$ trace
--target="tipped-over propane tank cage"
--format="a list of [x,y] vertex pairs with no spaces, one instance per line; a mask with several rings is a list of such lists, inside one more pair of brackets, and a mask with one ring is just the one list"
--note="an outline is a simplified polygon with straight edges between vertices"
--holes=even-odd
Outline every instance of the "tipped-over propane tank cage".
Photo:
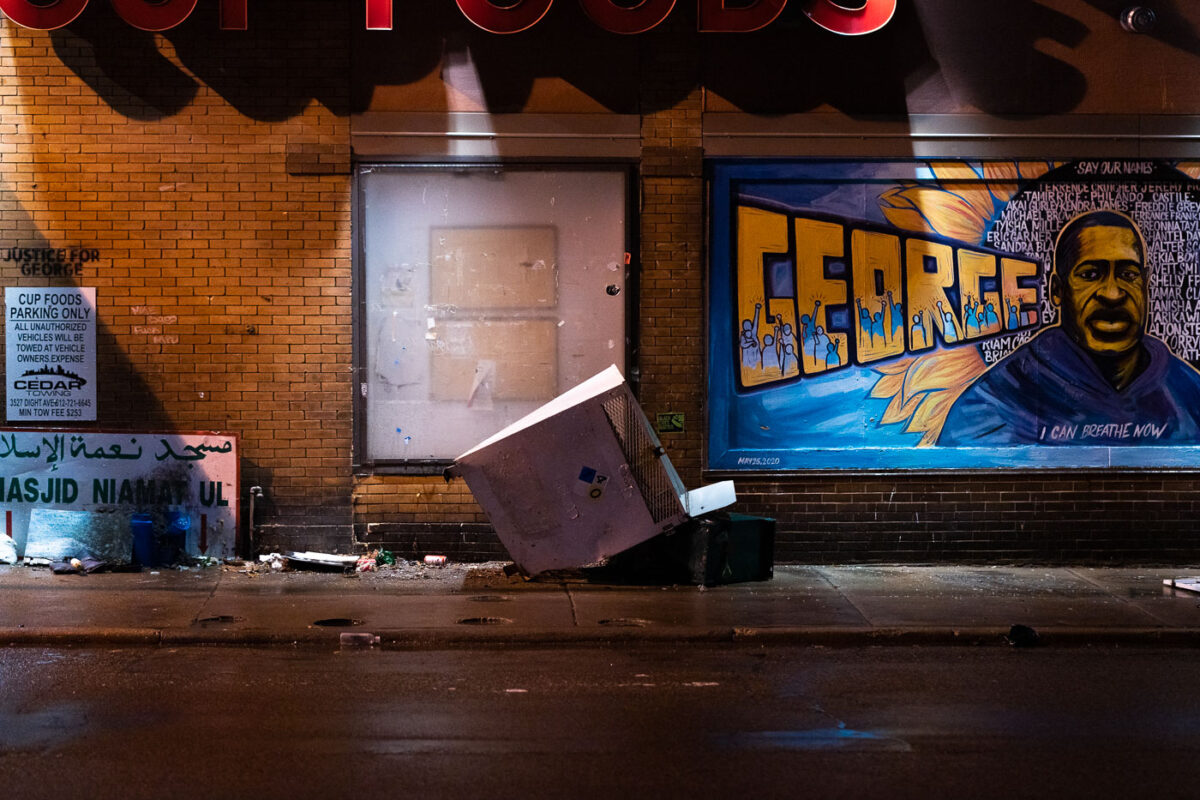
[[619,553],[680,525],[690,519],[735,503],[734,482],[725,481],[687,492],[647,419],[616,366],[611,366],[459,456],[447,471],[447,477],[463,477],[517,566],[527,574],[600,565]]

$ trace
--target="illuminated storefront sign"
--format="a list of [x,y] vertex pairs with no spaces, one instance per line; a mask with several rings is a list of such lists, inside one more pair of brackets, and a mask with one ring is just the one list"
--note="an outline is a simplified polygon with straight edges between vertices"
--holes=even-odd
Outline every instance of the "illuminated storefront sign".
[[[888,23],[895,12],[897,0],[796,0],[814,23],[839,35],[859,35],[877,31]],[[789,0],[757,0],[749,5],[727,5],[726,0],[697,0],[699,31],[717,33],[753,32],[770,24],[781,14]],[[538,23],[552,7],[554,0],[519,0],[513,3],[498,4],[492,0],[454,0],[466,18],[480,28],[496,34],[518,33]],[[676,0],[647,0],[630,7],[611,0],[577,0],[590,18],[601,28],[615,33],[634,34],[651,30],[663,22],[675,8]],[[0,12],[17,24],[32,29],[51,30],[67,26],[83,12],[90,0],[0,0]],[[199,0],[109,0],[116,11],[128,24],[145,31],[161,31],[177,27],[191,15]],[[220,28],[227,30],[245,30],[248,26],[248,0],[220,0]],[[370,30],[391,30],[394,22],[393,0],[365,0],[366,28]]]

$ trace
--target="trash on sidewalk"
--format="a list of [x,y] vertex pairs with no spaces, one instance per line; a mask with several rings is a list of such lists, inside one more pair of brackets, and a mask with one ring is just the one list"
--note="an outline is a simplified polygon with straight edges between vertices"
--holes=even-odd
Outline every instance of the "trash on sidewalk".
[[326,553],[311,551],[287,552],[282,555],[288,565],[294,567],[321,570],[349,571],[354,569],[359,559],[358,555],[347,555]]
[[1009,634],[1006,636],[1006,640],[1011,646],[1018,647],[1033,647],[1041,645],[1041,638],[1035,629],[1029,626],[1021,624],[1015,624],[1011,626]]
[[447,479],[462,476],[516,564],[528,574],[600,564],[615,555],[698,516],[731,505],[737,497],[731,480],[687,492],[660,442],[617,367],[611,366],[459,456],[445,474]]
[[259,556],[259,561],[268,565],[271,570],[277,572],[287,569],[288,565],[288,559],[279,553],[274,552],[267,554],[263,554]]
[[355,565],[355,571],[359,573],[366,572],[376,572],[377,564],[376,558],[368,556],[363,556],[359,557]]
[[15,540],[11,537],[5,534],[0,534],[0,564],[15,564],[19,561]]
[[65,560],[55,561],[50,564],[51,571],[57,574],[89,574],[104,570],[108,565],[101,560],[86,556],[82,558],[75,557]]
[[380,636],[365,632],[341,632],[339,639],[340,647],[368,647],[380,644]]
[[1163,579],[1163,584],[1171,588],[1183,590],[1191,592],[1200,592],[1200,577],[1180,577],[1182,578]]
[[79,574],[83,571],[74,565],[80,562],[76,559],[71,559],[73,563],[66,561],[55,561],[50,564],[51,572],[55,574]]
[[424,558],[424,562],[426,566],[443,567],[447,562],[447,557],[444,555],[426,555]]

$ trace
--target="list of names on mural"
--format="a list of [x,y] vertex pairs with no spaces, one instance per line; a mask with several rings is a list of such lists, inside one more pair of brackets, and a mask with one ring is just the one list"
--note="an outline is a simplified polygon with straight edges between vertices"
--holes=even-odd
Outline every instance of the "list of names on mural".
[[1131,215],[1139,221],[1146,236],[1148,253],[1150,301],[1156,312],[1150,316],[1147,331],[1165,341],[1177,355],[1188,360],[1200,359],[1200,287],[1197,283],[1196,266],[1200,257],[1200,205],[1181,187],[1163,187],[1163,191],[1137,203]]
[[[1011,199],[987,235],[988,245],[1037,257],[1047,264],[1048,281],[1057,234],[1069,220],[1091,209],[1106,208],[1129,213],[1145,237],[1148,293],[1153,312],[1147,322],[1147,332],[1163,340],[1177,356],[1192,361],[1200,359],[1200,280],[1195,273],[1200,254],[1200,205],[1192,189],[1182,183],[1047,183]],[[1032,337],[1028,334],[997,339],[982,348],[988,363],[994,363]],[[1054,323],[1058,314],[1047,284],[1042,303],[1042,322],[1047,325]]]
[[91,421],[96,420],[96,353],[95,288],[41,288],[7,287],[5,292],[7,409],[7,419],[14,421],[68,420]]

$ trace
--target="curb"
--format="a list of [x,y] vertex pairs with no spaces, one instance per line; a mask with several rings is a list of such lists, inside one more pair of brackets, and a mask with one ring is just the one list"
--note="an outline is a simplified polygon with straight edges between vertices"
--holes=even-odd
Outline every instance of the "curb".
[[0,628],[0,646],[57,646],[80,645],[157,645],[161,643],[161,630],[153,628],[97,627],[13,628]]
[[[612,644],[720,644],[766,646],[874,647],[881,646],[1008,646],[1008,629],[995,627],[918,627],[896,628],[851,627],[611,628],[515,629],[498,627],[483,629],[412,629],[310,628],[287,631],[253,628],[231,629],[88,627],[58,627],[50,628],[0,628],[0,646],[76,646],[99,645],[152,646],[339,646],[342,631],[368,632],[380,636],[380,646],[385,649],[431,650],[470,647],[573,646]],[[1200,628],[1052,628],[1039,631],[1038,644],[1043,647],[1126,646],[1177,647],[1200,647]]]
[[[815,627],[799,628],[778,627],[774,628],[735,628],[735,641],[768,645],[800,645],[838,647],[902,645],[907,646],[1012,646],[1008,639],[1010,627],[912,627],[878,628]],[[1200,628],[1101,628],[1063,627],[1039,629],[1036,644],[1022,647],[1141,646],[1200,647]]]

